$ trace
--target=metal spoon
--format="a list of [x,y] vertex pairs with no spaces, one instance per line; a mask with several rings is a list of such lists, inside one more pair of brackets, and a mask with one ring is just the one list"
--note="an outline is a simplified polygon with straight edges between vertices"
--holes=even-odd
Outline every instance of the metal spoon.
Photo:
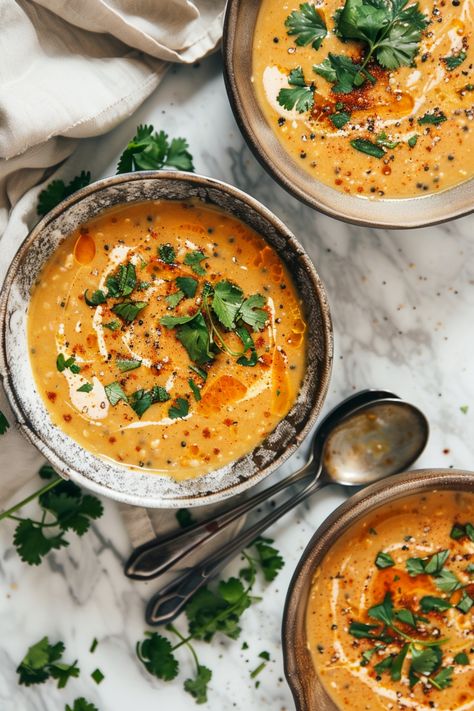
[[327,484],[337,483],[349,486],[363,486],[408,468],[424,449],[428,436],[428,423],[423,414],[414,406],[392,397],[364,404],[351,410],[338,420],[326,418],[325,431],[320,439],[321,445],[313,451],[313,456],[306,466],[306,475],[313,472],[308,484],[261,519],[225,544],[204,562],[189,569],[156,594],[149,602],[146,612],[146,620],[151,626],[169,623],[179,615],[191,597],[215,575],[241,550],[250,543],[269,526],[303,500]]
[[147,580],[157,577],[165,572],[203,544],[209,544],[225,529],[247,513],[278,493],[300,481],[314,478],[314,460],[320,457],[321,446],[328,431],[343,417],[362,405],[384,398],[397,399],[397,396],[387,391],[373,390],[364,390],[353,395],[343,401],[324,418],[313,436],[312,453],[307,463],[291,475],[250,497],[231,509],[213,516],[206,520],[177,533],[175,532],[164,538],[155,539],[135,549],[125,565],[125,574],[132,579]]

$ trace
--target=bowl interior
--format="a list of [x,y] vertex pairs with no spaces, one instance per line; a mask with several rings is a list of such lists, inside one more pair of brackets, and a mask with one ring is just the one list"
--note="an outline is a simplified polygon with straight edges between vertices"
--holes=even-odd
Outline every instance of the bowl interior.
[[[300,442],[313,423],[321,407],[327,389],[332,357],[331,323],[324,289],[309,259],[293,236],[276,217],[253,199],[236,189],[208,178],[175,172],[126,174],[103,180],[80,191],[57,207],[38,223],[18,251],[6,278],[0,304],[0,321],[2,328],[0,366],[7,394],[14,409],[21,429],[61,473],[98,492],[126,502],[150,506],[178,507],[210,503],[239,492],[257,482],[283,462]],[[301,390],[292,409],[260,446],[234,463],[197,478],[179,482],[164,476],[131,470],[112,461],[100,458],[87,451],[51,423],[48,413],[36,389],[28,355],[27,316],[31,288],[45,262],[70,232],[111,206],[138,201],[167,199],[182,200],[196,198],[221,209],[242,220],[264,237],[286,263],[305,306],[308,329],[307,367]]]
[[286,600],[282,629],[285,673],[295,700],[297,711],[338,711],[338,708],[330,698],[319,679],[313,664],[306,636],[306,610],[314,572],[332,546],[347,529],[378,508],[392,501],[425,491],[443,489],[472,491],[474,487],[474,472],[438,469],[410,471],[400,475],[396,475],[362,490],[339,507],[328,517],[312,537],[299,562],[290,584]]
[[224,31],[224,56],[226,85],[230,101],[238,124],[251,149],[266,169],[284,188],[309,205],[337,218],[364,225],[397,228],[407,228],[433,224],[466,214],[473,210],[472,193],[472,180],[440,193],[404,199],[383,199],[373,200],[346,195],[320,182],[301,168],[284,149],[266,119],[258,103],[253,82],[248,80],[252,75],[252,55],[253,37],[260,3],[253,0],[228,0]]

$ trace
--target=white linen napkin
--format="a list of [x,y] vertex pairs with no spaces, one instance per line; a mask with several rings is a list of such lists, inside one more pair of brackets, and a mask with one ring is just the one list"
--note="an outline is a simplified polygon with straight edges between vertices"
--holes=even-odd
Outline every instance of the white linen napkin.
[[[221,37],[225,0],[43,0],[0,0],[0,286],[17,248],[37,219],[35,207],[40,183],[80,145],[80,139],[105,133],[129,116],[158,85],[170,62],[191,63],[215,49]],[[2,475],[0,494],[0,510],[33,491],[32,479],[38,487],[42,485],[36,474],[43,457],[14,429],[14,419],[0,386],[0,408],[7,416],[12,426],[6,435],[0,437],[0,471]],[[125,519],[133,544],[137,545],[154,536],[156,531],[173,527],[176,523],[173,511],[155,511],[148,514],[145,509],[129,507]]]

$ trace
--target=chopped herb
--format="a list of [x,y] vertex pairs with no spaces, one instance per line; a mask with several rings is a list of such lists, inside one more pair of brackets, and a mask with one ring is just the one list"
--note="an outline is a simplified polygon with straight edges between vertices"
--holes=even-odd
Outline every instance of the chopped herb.
[[10,425],[5,415],[1,410],[0,413],[0,435],[1,435],[5,434]]
[[453,667],[445,667],[435,676],[430,678],[430,683],[440,690],[444,689],[450,686],[452,682]]
[[113,331],[119,330],[121,327],[119,322],[115,320],[112,321],[107,323],[103,323],[103,327]]
[[375,81],[369,73],[349,57],[345,55],[338,55],[329,53],[327,58],[323,62],[318,65],[313,65],[313,71],[328,81],[333,84],[332,92],[342,94],[348,94],[353,91],[355,87],[359,87],[368,79],[373,82]]
[[166,297],[166,300],[170,307],[174,308],[185,298],[185,294],[181,290],[177,290],[179,291],[174,292]]
[[369,534],[372,535],[378,535],[376,529],[372,527],[368,529]]
[[222,325],[230,330],[235,327],[235,319],[243,301],[243,292],[239,287],[226,280],[222,280],[215,285],[212,303],[212,308]]
[[420,649],[413,645],[411,651],[412,657],[410,670],[414,673],[421,674],[427,676],[431,674],[440,666],[442,655],[441,649],[437,646],[427,647]]
[[408,140],[407,142],[409,146],[413,148],[416,144],[418,140],[418,136],[417,134],[413,134]]
[[395,618],[401,622],[415,628],[417,627],[417,619],[413,612],[408,609],[403,608],[395,611],[394,614]]
[[270,582],[274,580],[284,565],[284,560],[276,548],[272,546],[273,540],[269,538],[259,537],[253,543],[258,555],[258,561],[261,567],[262,572],[266,581]]
[[332,114],[330,113],[329,118],[336,128],[341,129],[345,124],[349,122],[351,115],[344,111],[340,112]]
[[88,289],[84,293],[84,299],[86,304],[91,307],[95,307],[101,304],[105,303],[107,297],[102,290],[97,290],[92,293],[91,296],[88,296]]
[[171,419],[185,418],[189,412],[189,404],[187,400],[183,398],[179,397],[174,401],[172,406],[168,410],[168,414]]
[[184,683],[184,688],[195,700],[197,704],[202,704],[207,702],[207,688],[212,676],[212,672],[208,667],[198,664],[195,678],[191,679],[186,679]]
[[385,132],[381,132],[376,138],[376,142],[377,144],[389,149],[393,149],[400,144],[398,143],[400,142],[390,140]]
[[427,124],[438,125],[443,122],[447,120],[447,118],[443,112],[439,110],[434,111],[425,113],[422,117],[418,118],[418,124],[423,125]]
[[199,250],[195,250],[185,255],[184,262],[185,265],[190,266],[193,272],[200,276],[204,276],[206,273],[205,269],[201,266],[201,262],[206,259],[206,255]]
[[288,36],[296,36],[295,44],[299,46],[306,46],[310,43],[313,49],[319,49],[323,40],[327,34],[327,28],[323,18],[313,4],[305,2],[299,6],[299,11],[295,10],[286,18],[285,23]]
[[385,156],[386,152],[383,148],[377,145],[366,139],[355,139],[350,141],[350,145],[357,150],[368,155],[379,159]]
[[259,294],[255,294],[244,300],[239,311],[239,317],[256,332],[262,330],[268,320],[268,313],[262,308],[266,303],[266,298]]
[[108,399],[110,404],[113,406],[117,405],[121,401],[128,402],[128,398],[118,382],[114,382],[104,386],[105,393]]
[[91,176],[90,172],[81,171],[80,175],[76,176],[67,184],[62,179],[57,179],[49,183],[44,190],[41,191],[38,198],[37,211],[38,215],[44,215],[69,196],[81,188],[87,186],[91,180]]
[[194,380],[192,378],[188,379],[188,383],[191,389],[193,394],[196,401],[200,401],[201,399],[201,393],[199,388],[196,384]]
[[178,522],[181,528],[187,528],[195,524],[195,522],[189,509],[183,508],[177,511],[175,515]]
[[423,596],[420,601],[420,607],[423,612],[429,612],[433,611],[442,612],[452,607],[451,603],[447,599],[430,596]]
[[460,407],[460,411],[464,414],[467,414],[469,409],[469,407],[468,405],[464,405]]
[[77,392],[83,392],[88,393],[92,391],[93,389],[93,385],[90,383],[86,383],[77,389]]
[[468,655],[464,652],[460,652],[454,656],[454,662],[457,664],[462,665],[466,665],[470,664]]
[[254,670],[250,672],[250,676],[252,679],[257,677],[266,666],[266,662],[261,662]]
[[287,110],[291,110],[296,109],[297,112],[302,113],[311,110],[314,104],[314,89],[312,85],[307,86],[303,71],[301,67],[297,67],[289,72],[288,79],[289,88],[281,88],[277,97],[277,102]]
[[114,313],[128,323],[132,323],[139,313],[148,305],[147,302],[139,301],[128,300],[128,301],[121,302],[114,305],[111,310]]
[[470,611],[474,604],[474,601],[469,594],[463,591],[462,596],[460,600],[456,605],[457,609],[464,614],[466,614]]
[[134,359],[117,358],[116,363],[118,369],[122,372],[127,372],[135,369],[141,366],[142,361]]
[[178,289],[184,293],[186,297],[190,298],[194,298],[197,290],[198,285],[198,281],[191,277],[176,277],[176,284]]
[[138,125],[136,134],[128,144],[121,156],[117,168],[117,174],[133,171],[148,170],[156,170],[165,167],[173,167],[179,170],[193,171],[194,169],[192,157],[188,150],[189,146],[185,138],[177,138],[169,141],[168,136],[163,130],[157,133],[152,125]]
[[455,574],[448,570],[442,570],[438,576],[434,581],[437,587],[441,590],[446,593],[451,593],[460,588],[461,584]]
[[138,643],[136,649],[137,655],[139,659],[144,665],[148,672],[160,679],[167,681],[174,679],[178,673],[178,662],[173,654],[172,646],[168,639],[155,632],[145,632],[146,639]]
[[108,277],[106,281],[106,285],[108,290],[107,297],[111,297],[113,298],[129,296],[135,288],[137,283],[135,266],[130,262],[125,265],[120,265],[116,273]]
[[79,373],[81,369],[75,362],[75,356],[71,356],[67,360],[62,352],[57,356],[56,363],[57,371],[62,372],[68,368],[72,373],[77,374]]
[[202,369],[196,366],[190,364],[189,369],[192,371],[202,378],[205,382],[207,379],[207,372]]
[[458,53],[442,58],[442,60],[445,64],[447,70],[452,71],[460,66],[464,62],[467,57],[467,53],[463,50],[458,52]]
[[95,705],[88,701],[83,697],[79,697],[73,702],[73,706],[71,708],[67,703],[64,711],[99,711]]
[[163,244],[158,247],[158,252],[160,259],[164,262],[168,264],[174,264],[176,259],[176,254],[174,249],[171,244],[167,243],[168,244]]
[[375,560],[375,564],[378,568],[382,569],[394,566],[395,562],[390,554],[380,551],[377,555]]
[[[210,348],[210,335],[208,327],[201,313],[199,313],[195,316],[188,320],[190,322],[180,325],[177,331],[177,337],[187,351],[189,358],[197,364],[202,365],[215,357]],[[164,319],[161,319],[162,324]]]
[[409,575],[414,576],[422,574],[435,575],[440,573],[449,555],[449,550],[443,550],[436,553],[429,558],[409,558],[406,562],[406,567]]
[[89,651],[90,653],[94,653],[98,645],[98,642],[97,638],[94,638],[91,644]]
[[143,415],[153,404],[167,402],[170,398],[169,394],[165,388],[160,386],[155,386],[148,390],[140,389],[131,394],[128,402],[140,419]]
[[92,679],[97,683],[95,684],[100,684],[104,679],[105,677],[101,670],[97,667],[91,674]]
[[70,678],[78,678],[80,671],[76,665],[76,661],[69,665],[62,662],[60,660],[65,649],[63,642],[59,642],[53,645],[49,643],[48,637],[44,637],[34,645],[30,646],[25,656],[16,670],[19,675],[18,684],[27,686],[43,683],[50,678],[56,679],[58,688],[64,688]]

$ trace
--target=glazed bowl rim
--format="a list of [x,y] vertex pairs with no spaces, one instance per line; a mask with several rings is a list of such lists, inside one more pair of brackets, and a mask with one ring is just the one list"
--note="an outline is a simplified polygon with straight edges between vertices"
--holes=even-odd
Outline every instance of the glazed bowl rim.
[[[17,420],[17,427],[51,463],[64,478],[68,478],[94,492],[127,504],[158,508],[178,508],[211,504],[233,497],[258,483],[284,463],[303,441],[316,421],[328,390],[333,358],[333,334],[331,317],[325,288],[309,256],[289,228],[270,210],[257,200],[238,188],[223,181],[198,174],[174,170],[141,171],[116,175],[98,180],[79,190],[61,202],[38,221],[19,246],[8,268],[0,293],[0,378]],[[274,228],[276,233],[283,236],[291,252],[299,256],[304,266],[311,292],[319,305],[321,315],[324,362],[324,367],[315,399],[311,406],[307,419],[297,431],[292,443],[281,453],[252,474],[227,488],[219,488],[201,495],[167,498],[159,495],[155,497],[115,490],[88,478],[65,463],[31,425],[11,380],[6,341],[6,322],[9,293],[23,259],[34,242],[47,226],[66,211],[81,203],[86,198],[104,189],[138,181],[151,180],[174,181],[205,189],[214,190],[232,200],[239,201]],[[214,468],[209,474],[220,471]]]

